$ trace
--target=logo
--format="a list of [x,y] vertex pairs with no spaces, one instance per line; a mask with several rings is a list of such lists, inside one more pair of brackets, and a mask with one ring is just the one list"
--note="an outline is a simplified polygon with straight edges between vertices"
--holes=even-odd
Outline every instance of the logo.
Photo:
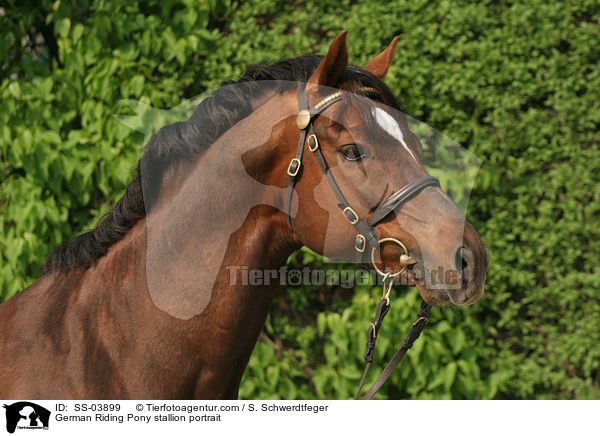
[[6,410],[6,428],[9,433],[14,433],[16,429],[48,429],[50,416],[51,412],[48,410],[34,403],[22,401],[23,402],[17,402],[11,405],[2,405]]

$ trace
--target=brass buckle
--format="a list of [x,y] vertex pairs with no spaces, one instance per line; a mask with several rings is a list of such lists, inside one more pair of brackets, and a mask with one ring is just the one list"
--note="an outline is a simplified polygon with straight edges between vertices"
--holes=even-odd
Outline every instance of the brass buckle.
[[362,253],[365,251],[366,245],[366,239],[363,235],[359,234],[356,238],[355,240],[354,247],[358,252]]
[[[290,163],[287,170],[287,174],[292,177],[295,177],[298,173],[300,169],[301,165],[301,161],[297,158],[293,158],[290,162]],[[295,164],[297,165],[294,169],[293,166]]]
[[[343,213],[345,217],[352,225],[356,224],[359,220],[359,218],[355,211],[349,206],[343,210]],[[347,212],[351,212],[352,216],[352,220],[349,216],[348,218]]]
[[[318,149],[319,145],[318,140],[315,134],[311,134],[308,138],[308,147],[311,152],[314,152]],[[314,141],[314,147],[311,146],[311,139],[315,140]]]

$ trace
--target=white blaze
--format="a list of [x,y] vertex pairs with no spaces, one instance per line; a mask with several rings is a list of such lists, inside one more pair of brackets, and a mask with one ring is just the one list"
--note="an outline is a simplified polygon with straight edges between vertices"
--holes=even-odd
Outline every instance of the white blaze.
[[393,137],[397,139],[413,158],[417,163],[417,160],[405,142],[403,134],[396,120],[389,114],[384,110],[380,108],[373,108],[373,114],[378,124],[389,134]]

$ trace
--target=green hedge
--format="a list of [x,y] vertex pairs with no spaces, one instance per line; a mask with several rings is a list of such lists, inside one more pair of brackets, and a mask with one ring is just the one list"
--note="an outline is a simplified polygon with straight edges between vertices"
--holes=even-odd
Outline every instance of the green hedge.
[[[271,0],[232,1],[144,1],[135,6],[124,0],[25,1],[9,0],[0,15],[0,66],[0,300],[7,299],[36,279],[47,253],[93,224],[122,195],[142,148],[144,136],[123,126],[111,114],[128,112],[120,100],[135,99],[164,110],[240,74],[247,64],[313,52],[324,53],[333,37],[343,28],[349,31],[350,62],[361,66],[386,46],[394,35],[400,35],[396,57],[387,79],[410,113],[464,145],[484,160],[470,203],[469,217],[489,246],[491,258],[485,297],[472,307],[434,309],[429,327],[380,396],[398,398],[600,398],[600,251],[597,244],[600,239],[600,91],[600,2],[584,0],[550,3],[539,0],[466,2],[412,0],[387,2],[322,1],[302,3]],[[364,335],[376,303],[377,289],[362,286],[354,290],[324,287],[281,289],[241,385],[241,398],[349,398],[359,379]],[[411,323],[419,303],[415,289],[399,289],[379,340],[375,368],[391,356]],[[323,260],[304,249],[290,257],[289,265],[319,267]]]

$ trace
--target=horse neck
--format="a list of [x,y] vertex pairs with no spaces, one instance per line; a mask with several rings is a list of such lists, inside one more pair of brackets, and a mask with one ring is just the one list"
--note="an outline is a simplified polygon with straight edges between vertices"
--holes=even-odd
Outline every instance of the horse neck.
[[222,271],[222,264],[230,261],[229,266],[243,266],[266,267],[286,260],[286,249],[270,251],[274,259],[249,249],[255,245],[264,251],[264,244],[269,241],[275,247],[293,247],[293,235],[285,224],[284,207],[285,189],[260,177],[259,173],[268,173],[270,169],[268,163],[281,148],[272,143],[268,123],[257,129],[254,115],[239,123],[193,161],[170,173],[160,184],[164,187],[155,195],[144,191],[144,198],[157,197],[156,202],[147,213],[146,273],[149,291],[153,301],[160,309],[177,318],[190,319],[203,312],[214,297],[216,281]]
[[[203,332],[199,347],[202,351],[200,374],[196,384],[195,398],[236,398],[241,378],[251,353],[265,322],[277,285],[276,271],[284,265],[289,254],[298,247],[280,236],[288,231],[287,223],[276,210],[268,206],[261,206],[252,210],[243,226],[232,236],[214,288],[211,301],[203,313],[199,316],[200,326],[197,330]],[[255,273],[259,274],[259,282],[253,281]]]
[[[144,379],[151,378],[155,384],[150,394],[135,384],[125,389],[125,397],[159,397],[211,399],[216,398],[236,398],[242,375],[265,321],[276,289],[277,279],[272,278],[257,285],[250,274],[256,270],[269,273],[277,271],[297,246],[292,244],[283,236],[288,231],[286,222],[277,209],[267,206],[260,206],[251,210],[243,224],[231,237],[213,287],[208,305],[198,314],[188,319],[178,319],[156,306],[149,291],[146,271],[148,264],[146,257],[147,226],[145,220],[140,221],[123,240],[110,249],[109,253],[83,275],[78,299],[92,314],[86,318],[98,323],[95,327],[87,326],[97,334],[96,341],[110,345],[117,352],[113,357],[134,371],[144,372]],[[198,244],[196,269],[202,269],[203,251]],[[166,279],[175,282],[188,271],[175,271]],[[170,290],[176,295],[177,289],[174,285]],[[189,245],[195,245],[191,237]]]
[[[169,210],[175,207],[184,214],[175,220],[171,210],[164,215],[170,228],[179,228],[178,236],[182,236],[180,255],[170,258],[176,261],[164,271],[184,267],[187,282],[196,285],[191,288],[178,277],[172,277],[163,283],[181,282],[179,289],[184,295],[174,303],[170,298],[154,298],[155,303],[162,304],[173,315],[195,321],[199,370],[194,393],[195,398],[235,398],[243,372],[266,319],[276,288],[277,282],[273,273],[286,263],[288,256],[300,246],[293,238],[284,214],[285,189],[263,180],[259,182],[256,178],[256,164],[269,161],[268,154],[281,148],[269,143],[268,135],[249,141],[257,125],[248,119],[234,128],[235,135],[224,137],[202,155],[185,180],[180,191],[167,201]],[[263,277],[262,281],[247,280],[255,273]],[[209,286],[199,290],[198,282]],[[263,172],[270,170],[263,163]]]
[[[283,189],[262,184],[250,178],[239,157],[227,159],[218,154],[214,145],[191,165],[187,165],[190,174],[173,173],[164,179],[162,185],[169,187],[158,198],[151,211],[85,275],[85,283],[97,290],[99,283],[110,302],[103,302],[103,306],[113,308],[107,317],[111,323],[122,324],[120,331],[126,331],[130,342],[122,340],[123,349],[137,350],[153,363],[152,368],[170,368],[178,374],[176,381],[172,378],[153,395],[162,397],[235,398],[243,372],[265,321],[278,281],[271,275],[285,263],[289,254],[299,247],[292,237],[282,210]],[[273,277],[258,284],[254,280],[248,281],[246,271],[265,271]],[[111,341],[119,342],[111,329]]]

